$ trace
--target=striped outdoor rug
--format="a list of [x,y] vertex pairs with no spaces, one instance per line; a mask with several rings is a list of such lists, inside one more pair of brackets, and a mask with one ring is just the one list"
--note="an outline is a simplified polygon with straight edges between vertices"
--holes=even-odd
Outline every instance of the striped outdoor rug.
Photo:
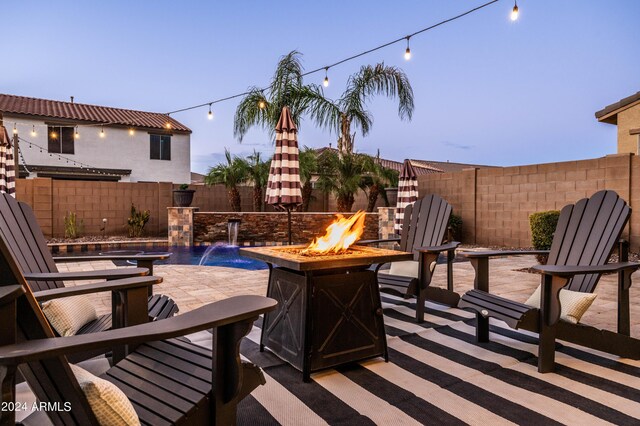
[[303,383],[301,373],[267,351],[259,352],[260,329],[256,326],[243,342],[241,348],[242,356],[263,368],[267,381],[242,402],[239,412],[239,425],[354,425],[481,424],[485,426],[501,424],[562,424],[589,425],[605,423],[640,425],[640,362],[621,359],[573,345],[558,345],[556,356],[556,373],[537,374],[537,340],[535,335],[517,332],[498,322],[492,325],[491,344],[475,344],[472,314],[465,311],[430,305],[425,323],[419,325],[414,322],[414,303],[383,295],[390,363],[377,359],[312,374],[313,383]]

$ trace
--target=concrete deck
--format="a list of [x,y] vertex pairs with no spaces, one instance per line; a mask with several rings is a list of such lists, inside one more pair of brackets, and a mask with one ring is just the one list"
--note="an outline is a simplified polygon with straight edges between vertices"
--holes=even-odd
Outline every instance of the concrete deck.
[[[269,270],[251,271],[233,268],[181,265],[161,265],[154,268],[155,275],[163,277],[164,282],[155,287],[155,292],[170,295],[178,304],[182,313],[209,303],[236,295],[249,294],[265,295]],[[517,271],[529,267],[537,263],[533,256],[513,257],[492,259],[490,265],[490,286],[492,292],[524,303],[540,282],[540,275]],[[617,275],[609,275],[602,278],[596,290],[598,296],[581,321],[583,323],[615,331],[616,327],[617,291]],[[474,271],[469,262],[454,263],[454,283],[456,291],[462,293],[473,287]],[[631,335],[640,339],[640,282],[631,287]],[[109,261],[59,264],[60,271],[91,270],[113,268],[113,263]],[[98,314],[109,312],[111,308],[110,295],[104,292],[95,299]],[[434,285],[445,287],[446,277],[446,268],[441,264],[435,271]],[[633,275],[634,282],[640,280],[640,271]],[[68,285],[76,284],[71,281]]]

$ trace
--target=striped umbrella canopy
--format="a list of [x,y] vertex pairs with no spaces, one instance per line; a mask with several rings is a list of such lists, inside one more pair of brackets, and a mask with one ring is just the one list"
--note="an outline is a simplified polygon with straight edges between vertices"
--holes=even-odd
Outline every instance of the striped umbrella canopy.
[[266,193],[266,203],[282,208],[289,209],[302,203],[301,185],[299,171],[299,151],[297,139],[297,128],[291,116],[289,108],[284,106],[281,115],[276,127],[276,146],[274,155],[271,163],[269,176]]
[[15,168],[13,146],[8,133],[5,127],[1,125],[0,134],[0,193],[5,193],[12,194],[15,198]]
[[395,231],[399,234],[401,231],[404,218],[404,211],[407,206],[415,202],[418,198],[418,188],[417,175],[409,159],[405,159],[403,165],[399,178],[398,192],[397,197],[397,205],[394,226]]
[[302,196],[299,169],[299,149],[297,139],[297,128],[292,118],[289,108],[284,106],[280,118],[276,126],[276,146],[274,155],[271,163],[265,199],[266,203],[286,210],[288,214],[288,234],[289,244],[291,244],[291,209],[302,203]]

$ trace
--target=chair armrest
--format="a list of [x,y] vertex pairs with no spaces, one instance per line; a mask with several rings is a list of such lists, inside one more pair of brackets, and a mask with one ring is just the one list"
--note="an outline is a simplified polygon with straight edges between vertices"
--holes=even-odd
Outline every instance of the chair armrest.
[[97,349],[132,344],[138,344],[149,341],[157,341],[232,324],[237,322],[251,320],[266,312],[274,310],[277,304],[275,300],[261,296],[253,295],[242,295],[233,297],[206,305],[189,312],[163,320],[117,329],[101,332],[98,340],[95,334],[90,334],[30,340],[25,342],[0,347],[0,365],[12,365]]
[[28,273],[24,274],[25,279],[29,281],[53,281],[76,280],[112,279],[127,278],[137,276],[143,276],[148,275],[148,268],[139,268],[125,268],[89,271],[65,272]]
[[164,280],[160,277],[148,276],[142,277],[135,277],[82,285],[44,290],[34,292],[34,295],[39,302],[53,299],[73,296],[85,294],[112,291],[120,291],[134,288],[145,287],[158,284]]
[[470,258],[485,258],[505,256],[532,255],[544,255],[549,254],[549,250],[525,250],[521,251],[513,250],[508,251],[461,251],[458,253],[465,257]]
[[14,301],[23,294],[26,293],[21,285],[10,285],[6,286],[0,287],[0,306],[8,304]]
[[366,245],[378,243],[383,243],[398,242],[398,244],[401,240],[400,236],[396,238],[382,239],[362,240],[360,240],[355,243],[357,245]]
[[635,270],[640,268],[640,263],[632,262],[621,262],[602,265],[577,266],[573,265],[566,266],[564,265],[537,265],[530,268],[548,275],[564,277],[571,277],[575,275],[590,274],[599,273],[618,272],[626,270]]
[[425,247],[421,247],[415,250],[421,253],[440,253],[444,251],[447,251],[455,249],[461,244],[460,242],[452,241],[452,242],[438,246]]
[[158,253],[160,254],[128,255],[115,255],[81,256],[71,256],[55,257],[53,258],[56,263],[78,262],[87,261],[116,260],[151,261],[163,260],[169,258],[173,253]]

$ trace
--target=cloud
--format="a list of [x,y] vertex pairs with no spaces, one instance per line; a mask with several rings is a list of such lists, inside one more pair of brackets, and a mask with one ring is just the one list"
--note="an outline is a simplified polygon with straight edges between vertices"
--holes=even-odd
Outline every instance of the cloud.
[[441,143],[446,146],[447,146],[458,149],[464,150],[468,150],[474,148],[474,145],[466,145],[452,142],[448,141],[442,141]]

